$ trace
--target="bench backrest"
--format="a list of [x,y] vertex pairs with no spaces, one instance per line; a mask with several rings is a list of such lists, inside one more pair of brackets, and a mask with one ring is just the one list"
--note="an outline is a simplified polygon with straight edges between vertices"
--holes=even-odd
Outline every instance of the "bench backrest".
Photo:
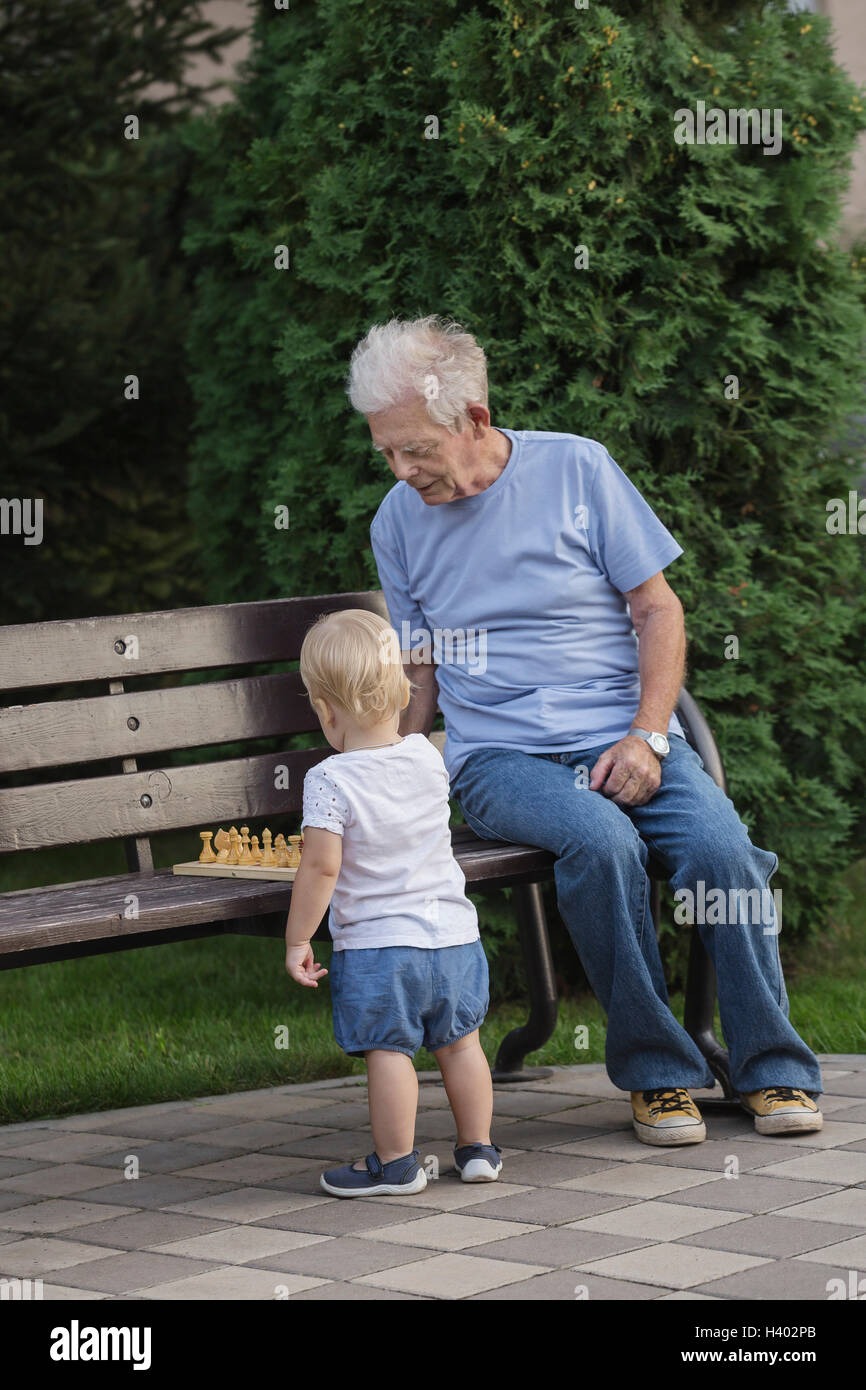
[[[245,674],[188,684],[179,683],[187,673],[297,661],[304,635],[317,616],[344,608],[362,608],[389,617],[381,590],[0,627],[0,697],[23,693],[28,703],[4,703],[0,717],[0,855],[20,850],[123,839],[130,869],[152,868],[151,835],[193,827],[227,826],[266,816],[294,819],[300,816],[305,771],[330,754],[297,670],[276,674]],[[691,695],[682,688],[676,709],[688,738],[719,785],[725,787],[724,770],[709,728]],[[316,733],[313,748],[224,757],[226,745]],[[165,753],[211,748],[210,761],[159,765]],[[441,751],[445,735],[433,733],[431,739]],[[191,836],[190,858],[201,848]]]
[[[77,620],[0,627],[0,775],[0,853],[121,838],[126,842],[128,864],[133,869],[152,867],[149,836],[171,830],[234,824],[260,816],[299,817],[305,771],[330,753],[297,670],[265,675],[242,673],[232,678],[180,684],[186,673],[297,661],[305,632],[318,615],[345,608],[362,608],[388,617],[383,594],[378,590]],[[143,769],[138,761],[178,750],[195,749],[317,732],[318,747]],[[8,704],[9,692],[22,692],[28,703]]]

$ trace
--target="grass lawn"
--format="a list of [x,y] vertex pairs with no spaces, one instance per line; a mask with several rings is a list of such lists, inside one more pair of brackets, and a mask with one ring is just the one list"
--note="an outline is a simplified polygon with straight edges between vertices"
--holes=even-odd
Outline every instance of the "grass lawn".
[[[0,1124],[363,1073],[364,1063],[344,1057],[332,1037],[327,984],[316,991],[299,988],[284,973],[282,941],[227,936],[0,972]],[[848,875],[857,903],[849,919],[819,941],[799,950],[797,963],[785,967],[793,1023],[815,1052],[866,1052],[866,860]],[[592,995],[562,1000],[556,1031],[545,1047],[528,1058],[533,1065],[604,1061],[604,1015]],[[490,1061],[505,1033],[525,1020],[525,1006],[519,1002],[494,1003],[481,1034]],[[588,1026],[589,1048],[575,1050],[575,1027]],[[415,1059],[420,1070],[436,1065],[425,1051]],[[682,1019],[682,997],[671,999],[675,1014]],[[328,964],[329,946],[318,949],[317,958]]]

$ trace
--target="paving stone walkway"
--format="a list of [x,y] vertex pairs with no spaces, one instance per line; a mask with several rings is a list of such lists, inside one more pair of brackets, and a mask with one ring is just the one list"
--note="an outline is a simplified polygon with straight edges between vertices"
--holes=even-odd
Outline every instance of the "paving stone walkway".
[[832,1278],[856,1288],[866,1269],[866,1055],[823,1056],[825,1129],[818,1134],[768,1139],[757,1135],[743,1112],[705,1109],[708,1141],[669,1152],[642,1145],[631,1135],[629,1097],[611,1084],[602,1066],[558,1067],[550,1078],[495,1090],[494,1137],[503,1149],[504,1170],[497,1184],[463,1184],[452,1169],[452,1121],[443,1087],[431,1078],[422,1082],[416,1143],[429,1170],[441,1173],[417,1196],[341,1200],[330,1197],[317,1186],[321,1170],[372,1151],[364,1083],[356,1078],[105,1112],[0,1128],[0,1278],[40,1280],[43,1299],[232,1300],[294,1299],[605,1300],[826,1300]]

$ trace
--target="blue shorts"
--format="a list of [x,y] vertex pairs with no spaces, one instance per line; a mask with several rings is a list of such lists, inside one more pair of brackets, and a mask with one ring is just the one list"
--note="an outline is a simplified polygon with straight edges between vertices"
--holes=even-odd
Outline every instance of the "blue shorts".
[[413,1057],[422,1046],[431,1052],[450,1044],[473,1032],[484,1020],[489,1003],[489,978],[486,958],[480,939],[467,944],[433,949],[409,946],[346,949],[332,954],[329,979],[332,1000],[334,1033],[338,1044],[349,1056],[361,1056],[368,1050],[399,1051]]

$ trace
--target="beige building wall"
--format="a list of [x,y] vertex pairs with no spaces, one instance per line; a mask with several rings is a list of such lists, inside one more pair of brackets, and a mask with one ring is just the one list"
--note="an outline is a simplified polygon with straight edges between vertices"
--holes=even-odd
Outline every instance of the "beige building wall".
[[[832,20],[835,38],[835,49],[838,61],[860,85],[866,84],[866,0],[792,0],[791,8],[821,13]],[[852,178],[844,212],[841,233],[843,243],[848,244],[857,236],[866,236],[866,132],[861,136],[855,157]],[[199,60],[191,70],[191,80],[206,84],[224,76],[225,82],[210,98],[217,102],[231,99],[230,83],[235,69],[249,49],[248,39],[240,39],[225,50],[223,63],[219,66],[207,60]],[[206,17],[222,27],[251,26],[253,17],[252,0],[209,0],[202,10]]]
[[[835,50],[838,61],[861,86],[866,83],[866,0],[820,0],[817,10],[831,19],[835,38]],[[854,160],[853,171],[845,207],[842,228],[842,239],[847,245],[856,237],[866,237],[866,131],[860,137]]]

